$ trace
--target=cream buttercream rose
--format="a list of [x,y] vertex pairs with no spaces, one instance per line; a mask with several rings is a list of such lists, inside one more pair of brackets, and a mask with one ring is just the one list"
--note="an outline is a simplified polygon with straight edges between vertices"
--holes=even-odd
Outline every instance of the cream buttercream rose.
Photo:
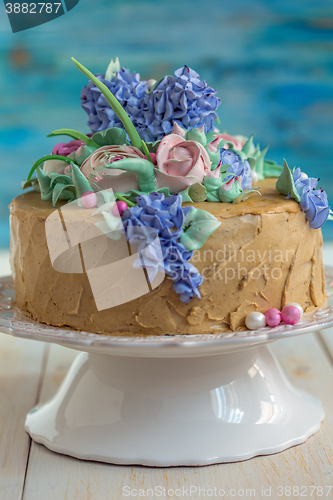
[[136,158],[145,159],[144,155],[138,148],[126,145],[122,145],[104,146],[98,149],[93,153],[82,163],[81,168],[82,173],[92,182],[97,185],[100,189],[107,189],[112,188],[116,192],[125,192],[139,189],[137,175],[133,172],[126,171],[121,169],[121,163],[119,163],[119,168],[108,168],[109,165],[124,159]]

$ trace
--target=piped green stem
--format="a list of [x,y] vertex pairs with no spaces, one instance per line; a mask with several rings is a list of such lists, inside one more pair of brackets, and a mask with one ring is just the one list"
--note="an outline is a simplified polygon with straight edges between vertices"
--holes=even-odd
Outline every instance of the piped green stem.
[[99,148],[100,146],[93,140],[84,134],[78,131],[71,129],[60,129],[52,132],[51,134],[47,135],[47,137],[52,137],[60,135],[66,135],[73,138],[74,139],[83,141],[87,146],[90,146],[95,148]]
[[107,87],[107,86],[98,80],[98,78],[80,63],[72,57],[73,61],[80,71],[88,77],[96,86],[102,93],[106,99],[110,106],[122,123],[128,134],[130,138],[131,142],[134,147],[141,148],[141,139],[133,124],[125,111],[121,105]]
[[136,206],[136,204],[130,201],[124,197],[116,193],[115,196],[118,200],[121,200],[126,202],[128,206],[132,207]]
[[64,156],[58,155],[47,155],[37,160],[39,161],[36,161],[31,169],[27,178],[26,182],[29,182],[33,174],[37,168],[37,167],[43,163],[48,160],[60,160],[64,161],[69,164],[73,161],[69,158]]

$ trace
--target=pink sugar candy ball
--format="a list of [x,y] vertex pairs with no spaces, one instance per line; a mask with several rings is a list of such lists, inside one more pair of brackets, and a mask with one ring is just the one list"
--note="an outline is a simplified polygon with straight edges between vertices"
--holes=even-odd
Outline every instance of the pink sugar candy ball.
[[121,200],[118,200],[114,205],[112,208],[112,213],[117,216],[122,216],[124,212],[128,209],[128,206],[126,202]]
[[97,203],[97,197],[94,191],[88,191],[84,193],[83,192],[81,199],[82,204],[84,208],[89,209],[96,207]]
[[300,311],[297,307],[289,305],[287,305],[282,309],[281,314],[282,321],[286,324],[293,325],[297,323],[300,319],[301,315]]
[[272,309],[267,310],[264,314],[266,318],[266,322],[269,327],[273,327],[278,326],[281,322],[281,313],[278,309],[274,308],[270,308]]

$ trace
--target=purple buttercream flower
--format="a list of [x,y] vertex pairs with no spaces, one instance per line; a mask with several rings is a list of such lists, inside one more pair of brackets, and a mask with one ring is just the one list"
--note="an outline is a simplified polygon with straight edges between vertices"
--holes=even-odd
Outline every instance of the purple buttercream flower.
[[84,145],[84,142],[80,140],[73,140],[67,143],[59,143],[53,147],[52,154],[57,155],[67,156],[72,153],[77,151],[80,147],[82,145]]
[[206,133],[214,128],[213,124],[217,117],[215,112],[220,103],[220,99],[215,95],[216,91],[212,88],[207,86],[206,82],[200,80],[198,73],[186,66],[175,71],[174,76],[167,76],[147,95],[143,98],[142,110],[137,119],[139,135],[146,141],[153,141],[162,139],[162,137],[171,132],[175,123],[188,130],[194,128],[199,128],[204,124]]
[[[141,195],[137,197],[137,206],[129,208],[121,217],[128,241],[132,244],[137,244],[140,257],[134,264],[135,267],[146,267],[150,282],[155,278],[157,272],[162,271],[169,275],[174,282],[173,288],[179,295],[182,302],[187,303],[194,297],[200,298],[199,287],[203,280],[198,271],[189,261],[194,253],[186,250],[179,240],[183,232],[183,227],[185,216],[192,207],[182,207],[182,198],[180,194],[166,197],[161,193],[154,192],[148,195]],[[159,242],[157,245],[157,237]]]
[[[140,81],[140,75],[136,72],[131,73],[126,69],[121,67],[120,71],[118,71],[111,81],[105,79],[103,75],[97,74],[96,76],[101,82],[105,84],[123,107],[135,126],[137,126],[137,118],[141,113],[142,100],[145,97],[148,86],[146,81]],[[113,127],[124,128],[121,122],[108,103],[106,99],[98,88],[91,82],[91,81],[81,90],[81,105],[88,115],[89,119],[88,124],[93,132],[101,131]]]
[[300,197],[300,207],[305,213],[306,218],[309,222],[310,228],[318,229],[325,223],[330,213],[330,207],[329,207],[326,193],[321,189],[316,189],[319,179],[313,178],[302,179],[300,167],[298,168],[292,174],[296,189]]
[[247,160],[241,161],[239,155],[227,149],[220,149],[220,157],[222,164],[226,164],[230,165],[227,170],[237,178],[240,174],[242,177],[242,189],[250,189],[252,186],[251,168]]

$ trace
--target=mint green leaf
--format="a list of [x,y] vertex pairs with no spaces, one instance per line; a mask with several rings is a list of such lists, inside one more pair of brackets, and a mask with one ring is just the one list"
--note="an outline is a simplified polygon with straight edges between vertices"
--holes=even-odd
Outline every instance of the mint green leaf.
[[123,145],[127,143],[126,134],[126,130],[116,127],[112,127],[107,129],[103,131],[97,132],[92,136],[93,141],[96,143],[98,148],[102,146],[109,145]]
[[72,181],[74,185],[76,192],[76,198],[81,198],[83,193],[87,192],[88,191],[92,191],[92,189],[87,179],[81,171],[77,165],[75,165],[72,161],[71,165],[72,177]]
[[248,156],[253,146],[253,140],[254,134],[252,134],[247,140],[243,146],[242,148],[242,152],[246,155]]
[[282,172],[278,179],[276,183],[276,188],[278,192],[287,196],[290,195],[292,199],[298,202],[300,201],[300,197],[295,186],[291,171],[285,159],[284,162]]
[[54,186],[54,188],[52,194],[52,201],[54,208],[56,205],[57,201],[63,200],[67,200],[69,202],[74,201],[76,198],[75,189],[73,185],[70,186],[59,183]]
[[184,227],[188,227],[181,237],[180,241],[188,251],[192,251],[201,248],[207,239],[221,224],[212,214],[204,210],[193,208],[187,213],[184,222]]
[[29,181],[25,180],[21,182],[21,189],[23,190],[28,188],[31,187],[35,189],[35,186],[38,185],[38,180],[35,176],[33,179],[32,177]]
[[188,193],[193,202],[202,202],[207,200],[207,195],[205,187],[200,183],[194,183],[188,187]]
[[205,146],[207,142],[206,135],[204,131],[204,127],[200,127],[202,128],[194,128],[186,132],[185,139],[188,140],[195,141],[199,143],[204,146]]
[[178,193],[179,194],[182,196],[182,201],[183,203],[188,202],[193,202],[192,198],[189,196],[188,191],[189,187],[186,188],[186,189]]
[[280,164],[279,166],[275,161],[269,160],[264,160],[263,167],[263,173],[265,177],[265,178],[270,177],[279,177],[281,174],[283,168]]
[[51,186],[51,180],[49,176],[43,172],[43,170],[38,166],[36,170],[36,173],[38,181],[41,191],[41,199],[44,201],[50,201],[52,198],[52,192],[53,190]]

